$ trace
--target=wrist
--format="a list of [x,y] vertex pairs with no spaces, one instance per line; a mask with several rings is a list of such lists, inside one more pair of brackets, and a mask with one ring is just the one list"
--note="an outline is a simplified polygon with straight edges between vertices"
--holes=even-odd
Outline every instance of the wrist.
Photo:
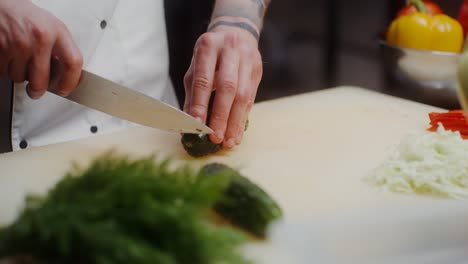
[[209,27],[216,23],[220,21],[223,21],[235,23],[245,23],[249,25],[253,28],[254,28],[258,35],[259,33],[260,35],[260,26],[255,23],[250,19],[245,17],[237,16],[232,16],[224,15],[226,16],[221,16],[214,18],[210,21]]
[[213,18],[208,26],[207,32],[208,31],[212,31],[219,27],[234,27],[247,31],[248,31],[258,42],[260,34],[260,30],[258,26],[254,24],[251,20],[248,19],[243,17],[221,16],[214,19]]

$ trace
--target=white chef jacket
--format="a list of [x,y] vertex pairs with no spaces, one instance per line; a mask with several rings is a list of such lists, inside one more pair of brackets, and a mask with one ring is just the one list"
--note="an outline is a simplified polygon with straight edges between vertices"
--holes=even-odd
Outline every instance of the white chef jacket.
[[[65,23],[82,53],[84,60],[84,69],[121,84],[178,107],[176,97],[168,72],[169,63],[163,1],[162,0],[32,0],[35,4],[49,11]],[[33,146],[40,146],[84,137],[96,134],[110,133],[134,124],[88,108],[77,104],[55,95],[47,93],[39,100],[33,100],[28,97],[25,90],[26,83],[15,85],[12,119],[12,143],[13,151]]]

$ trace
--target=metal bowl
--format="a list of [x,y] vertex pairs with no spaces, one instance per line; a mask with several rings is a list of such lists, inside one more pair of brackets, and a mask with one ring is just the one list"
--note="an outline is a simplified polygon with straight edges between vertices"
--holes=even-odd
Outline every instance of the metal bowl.
[[455,53],[421,50],[400,47],[391,44],[379,38],[379,44],[381,52],[382,60],[387,78],[388,92],[398,96],[448,109],[453,109],[461,107],[457,97],[457,68],[459,59],[461,54]]

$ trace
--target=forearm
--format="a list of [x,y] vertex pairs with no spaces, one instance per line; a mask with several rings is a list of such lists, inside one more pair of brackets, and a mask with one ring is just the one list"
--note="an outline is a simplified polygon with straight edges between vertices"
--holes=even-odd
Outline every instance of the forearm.
[[214,9],[210,26],[221,21],[232,22],[236,22],[245,23],[253,27],[258,35],[262,28],[265,15],[271,0],[217,0]]

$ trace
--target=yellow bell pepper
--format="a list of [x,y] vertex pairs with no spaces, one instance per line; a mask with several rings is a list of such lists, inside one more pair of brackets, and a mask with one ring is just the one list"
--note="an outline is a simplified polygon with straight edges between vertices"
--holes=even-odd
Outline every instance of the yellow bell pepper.
[[402,47],[426,50],[461,53],[464,40],[462,27],[458,21],[445,14],[439,14],[431,16],[427,14],[424,4],[421,0],[413,0],[409,2],[417,7],[418,12],[408,15],[401,16],[392,21],[391,25],[388,29],[386,38],[389,43]]

